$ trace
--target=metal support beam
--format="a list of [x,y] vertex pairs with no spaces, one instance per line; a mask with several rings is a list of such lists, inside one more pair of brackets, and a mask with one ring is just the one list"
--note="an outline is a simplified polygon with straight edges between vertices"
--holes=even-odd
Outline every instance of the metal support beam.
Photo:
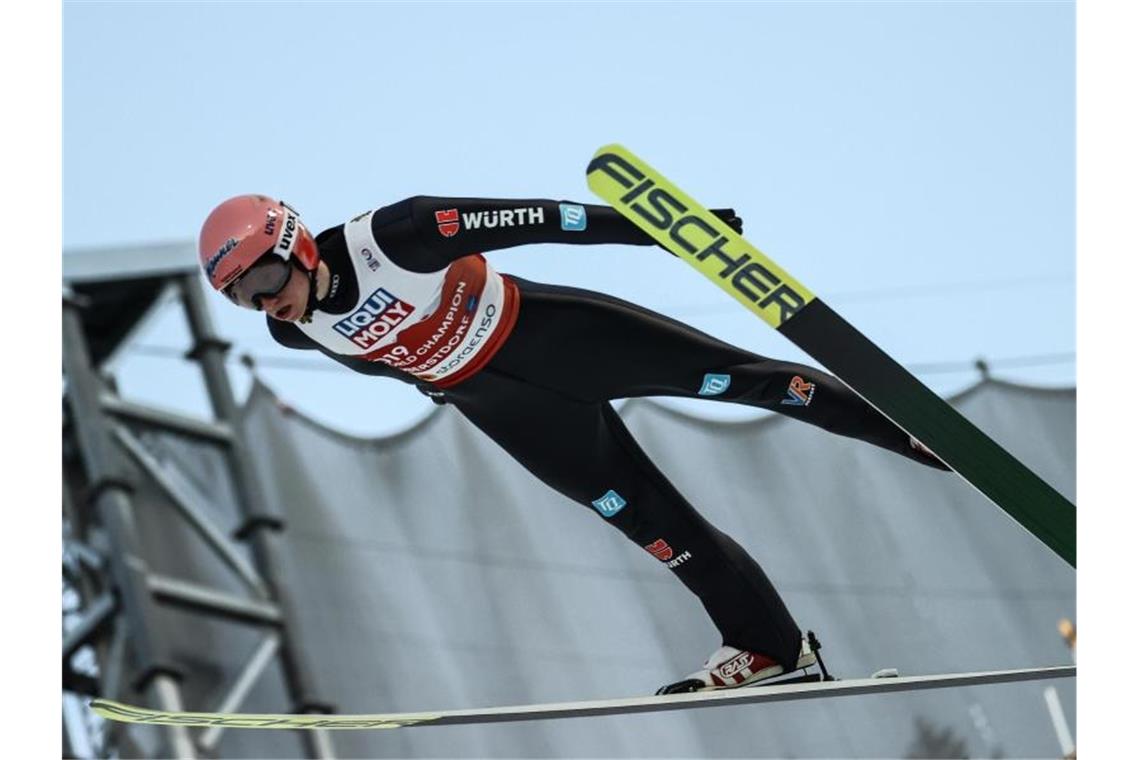
[[161,674],[177,674],[177,669],[166,650],[159,632],[155,606],[145,582],[146,566],[139,555],[139,543],[134,524],[132,499],[122,456],[111,439],[100,402],[101,386],[90,358],[77,304],[65,301],[63,311],[63,364],[67,379],[66,388],[75,435],[81,447],[88,481],[91,485],[91,503],[116,550],[108,557],[110,574],[118,590],[120,602],[132,635],[144,682]]
[[114,595],[108,592],[102,595],[88,607],[82,620],[65,635],[63,643],[62,655],[65,668],[68,661],[79,649],[90,641],[110,620],[118,608]]
[[123,690],[124,676],[126,672],[126,662],[128,634],[122,617],[116,620],[111,632],[106,659],[100,664],[101,674],[101,687],[104,694],[121,694]]
[[[238,423],[238,411],[225,365],[227,346],[214,332],[199,277],[196,273],[180,277],[181,294],[194,343],[192,353],[199,362],[215,416],[232,431],[234,439],[228,459],[247,519],[270,514],[257,478],[247,462],[246,455],[250,448]],[[249,540],[257,565],[273,597],[279,604],[284,623],[281,632],[280,657],[287,686],[296,701],[298,712],[309,712],[327,709],[317,698],[314,679],[293,640],[297,626],[293,623],[297,619],[285,589],[279,581],[277,552],[281,551],[280,536],[268,531],[254,531]],[[306,736],[307,747],[312,757],[323,758],[333,757],[331,742],[314,736]]]
[[[175,680],[167,675],[161,675],[154,679],[153,688],[157,703],[162,710],[179,710],[183,709],[180,691]],[[187,726],[173,726],[165,738],[169,741],[170,756],[179,760],[192,760],[199,757]]]
[[64,550],[65,554],[72,554],[79,560],[80,564],[90,571],[97,573],[102,572],[105,568],[105,559],[97,550],[86,544],[77,540],[64,540]]
[[269,592],[259,574],[242,555],[226,534],[215,526],[212,521],[193,506],[191,500],[166,472],[163,467],[138,441],[131,433],[121,426],[116,426],[114,434],[120,444],[171,500],[176,510],[216,553],[223,562],[230,567],[250,590],[262,598],[268,598]]
[[[153,686],[160,691],[160,703],[165,710],[180,703],[178,687],[173,677],[178,671],[160,635],[156,606],[146,586],[146,566],[139,556],[139,543],[134,524],[131,490],[126,480],[125,463],[110,437],[100,400],[102,388],[88,350],[77,300],[64,300],[62,318],[64,372],[67,378],[66,389],[74,432],[82,451],[87,480],[91,485],[91,503],[115,550],[108,558],[108,569],[117,589],[125,623],[129,628],[140,667],[139,687]],[[196,758],[186,727],[167,727],[162,734],[181,757]]]
[[196,419],[192,417],[150,407],[127,401],[110,393],[104,393],[99,396],[103,410],[122,419],[132,421],[143,426],[171,432],[212,443],[227,446],[231,444],[233,439],[229,426],[221,423]]
[[[256,650],[228,693],[216,710],[220,713],[237,713],[258,679],[278,652],[280,645],[280,635],[271,632],[262,642]],[[197,745],[202,752],[214,757],[225,728],[219,725],[215,725],[208,728],[199,735]],[[316,756],[323,758],[334,758],[335,754],[328,731],[314,730],[308,738],[316,749]]]
[[[88,493],[63,505],[76,532],[68,550],[84,571],[80,580],[87,582],[87,615],[64,643],[66,655],[91,642],[99,658],[98,689],[104,697],[125,696],[127,677],[162,711],[183,709],[177,671],[161,632],[163,602],[243,623],[273,628],[236,681],[223,706],[242,702],[272,658],[279,656],[291,706],[302,714],[332,711],[316,699],[312,679],[293,639],[295,617],[276,574],[284,524],[268,508],[252,466],[224,362],[229,345],[213,333],[198,276],[182,273],[169,279],[177,287],[195,343],[187,356],[200,365],[216,419],[209,422],[119,399],[110,380],[99,376],[88,352],[80,311],[89,305],[86,299],[65,292],[64,310],[65,440],[74,440],[79,458],[65,458],[65,467],[82,461]],[[245,598],[206,586],[152,573],[133,519],[134,477],[138,471],[164,493],[182,516],[257,598]],[[219,446],[234,480],[246,540],[253,559],[222,532],[197,501],[192,489],[140,443],[133,430],[143,427]],[[192,759],[199,753],[185,725],[164,730],[165,755]],[[309,757],[335,757],[329,733],[311,730],[302,738]],[[214,753],[220,737],[210,734],[202,750]],[[97,636],[110,624],[111,636]]]
[[[218,706],[216,712],[223,713],[237,712],[260,676],[277,653],[280,645],[280,637],[275,633],[270,633],[257,648],[229,691]],[[198,739],[198,747],[208,754],[214,754],[224,729],[220,726],[213,726],[203,732]]]
[[159,575],[152,574],[147,579],[148,587],[158,601],[209,613],[235,622],[277,626],[282,623],[281,612],[276,604],[235,596],[204,585]]

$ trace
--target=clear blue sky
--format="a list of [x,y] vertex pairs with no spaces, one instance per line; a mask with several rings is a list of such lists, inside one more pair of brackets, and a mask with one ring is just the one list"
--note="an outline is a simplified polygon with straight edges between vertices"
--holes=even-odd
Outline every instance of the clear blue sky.
[[[1071,2],[931,3],[106,3],[64,3],[64,247],[192,239],[213,204],[236,193],[261,192],[286,198],[315,230],[413,194],[566,198],[595,203],[584,182],[584,167],[597,146],[623,141],[706,205],[733,205],[744,218],[747,237],[941,393],[967,386],[974,372],[927,372],[930,364],[1060,354],[1060,362],[994,368],[1000,377],[1047,385],[1074,385],[1075,315],[1075,91],[1074,6]],[[651,248],[536,246],[491,254],[495,266],[528,278],[594,288],[634,300],[761,354],[804,360],[800,352],[681,262]],[[295,369],[264,365],[261,376],[294,406],[346,431],[375,435],[401,429],[431,408],[419,394],[395,382],[355,376],[316,356],[278,348],[266,335],[261,319],[211,296],[218,328],[241,352],[301,360]],[[123,391],[134,398],[190,411],[206,409],[196,376],[177,359],[147,353],[157,346],[185,348],[189,339],[175,309],[153,321],[115,368]],[[684,408],[720,418],[756,414],[706,402]],[[234,366],[238,390],[248,387],[247,374]]]

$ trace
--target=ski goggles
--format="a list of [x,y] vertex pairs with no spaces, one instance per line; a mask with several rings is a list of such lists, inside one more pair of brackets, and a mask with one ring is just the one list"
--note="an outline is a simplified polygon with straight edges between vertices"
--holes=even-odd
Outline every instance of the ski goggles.
[[288,261],[271,253],[262,257],[237,280],[226,288],[224,292],[234,303],[245,308],[261,310],[260,299],[277,295],[283,289],[290,279],[292,268]]

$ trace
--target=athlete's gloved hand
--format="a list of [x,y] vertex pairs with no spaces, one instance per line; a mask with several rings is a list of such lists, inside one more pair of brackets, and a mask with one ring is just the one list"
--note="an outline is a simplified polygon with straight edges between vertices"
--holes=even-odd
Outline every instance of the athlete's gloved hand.
[[[710,212],[724,222],[737,233],[743,233],[743,220],[736,214],[735,209],[710,209]],[[677,256],[672,251],[657,244],[672,255]]]
[[710,209],[710,212],[726,223],[731,228],[738,233],[743,233],[743,221],[736,213],[734,209]]

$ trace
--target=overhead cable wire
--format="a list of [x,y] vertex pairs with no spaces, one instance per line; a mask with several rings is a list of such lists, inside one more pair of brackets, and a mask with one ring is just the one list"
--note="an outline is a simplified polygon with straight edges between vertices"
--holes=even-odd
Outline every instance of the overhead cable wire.
[[[999,368],[1023,368],[1073,363],[1076,359],[1076,351],[1069,351],[989,359],[984,357],[971,360],[911,363],[904,366],[915,374],[937,374]],[[338,364],[319,359],[264,356],[245,354],[252,358],[255,366],[281,369],[341,372],[350,370]],[[186,351],[176,347],[138,344],[125,349],[130,353],[161,358],[186,359]],[[230,362],[243,361],[243,356],[227,357]]]
[[[1075,274],[1055,273],[1051,274],[925,284],[910,286],[906,285],[830,292],[816,291],[830,303],[842,303],[873,302],[919,296],[936,296],[960,293],[980,293],[1022,288],[1026,286],[1055,285],[1075,285]],[[724,301],[713,304],[702,305],[698,304],[689,305],[681,309],[674,309],[675,314],[686,317],[714,315],[729,312],[740,307],[730,302]]]
[[[937,283],[913,286],[896,286],[836,292],[828,296],[828,300],[849,302],[885,300],[916,295],[990,291],[1047,283],[1073,283],[1073,273],[1053,273],[1008,278]],[[993,359],[979,358],[975,360],[915,363],[904,365],[915,374],[941,374],[993,368],[1020,368],[1071,363],[1075,361],[1075,351]],[[344,372],[346,368],[317,359],[282,357],[247,354],[258,367],[331,372]],[[148,345],[134,345],[124,348],[127,353],[172,358],[185,358],[185,352],[173,347]],[[739,308],[736,304],[724,303],[704,307],[692,306],[681,310],[684,316],[715,313]]]

